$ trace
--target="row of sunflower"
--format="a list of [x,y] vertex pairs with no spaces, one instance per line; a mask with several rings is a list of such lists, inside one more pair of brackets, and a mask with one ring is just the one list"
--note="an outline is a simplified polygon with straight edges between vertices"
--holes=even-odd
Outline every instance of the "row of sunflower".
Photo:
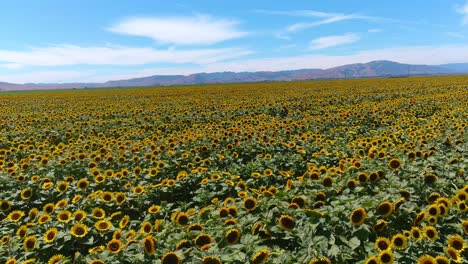
[[468,93],[463,77],[444,77],[303,82],[160,88],[58,91],[5,93],[0,96],[0,263],[277,263],[462,263],[468,261],[466,246],[468,231],[468,179],[466,173],[467,124],[468,116],[465,99]]

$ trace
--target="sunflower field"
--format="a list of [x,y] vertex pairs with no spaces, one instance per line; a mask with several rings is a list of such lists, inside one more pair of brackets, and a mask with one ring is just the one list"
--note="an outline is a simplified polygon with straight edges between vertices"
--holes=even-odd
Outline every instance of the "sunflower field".
[[421,264],[468,263],[468,177],[467,172],[468,82],[466,77],[428,77],[190,86],[114,89],[86,89],[59,91],[0,92],[0,263],[165,263],[201,263],[206,264],[239,263],[416,263]]

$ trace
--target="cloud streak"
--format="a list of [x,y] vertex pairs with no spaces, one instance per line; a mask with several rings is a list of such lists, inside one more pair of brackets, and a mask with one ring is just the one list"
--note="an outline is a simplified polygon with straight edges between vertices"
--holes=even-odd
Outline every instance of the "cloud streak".
[[143,17],[131,18],[124,20],[107,29],[112,32],[121,34],[144,37],[150,38],[162,44],[189,45],[207,45],[217,43],[246,36],[248,33],[238,29],[239,21],[216,18],[209,16],[200,15],[192,17]]
[[356,42],[360,40],[360,36],[356,34],[352,33],[347,33],[349,34],[340,35],[328,36],[315,39],[310,42],[310,49],[315,50],[327,48],[341,45],[350,44]]
[[463,25],[467,25],[468,23],[468,2],[466,2],[465,5],[457,10],[458,12],[459,13],[463,15],[462,23]]
[[203,64],[210,63],[242,57],[253,53],[252,51],[239,47],[229,48],[193,49],[189,50],[165,49],[160,49],[133,47],[115,46],[93,47],[84,47],[73,45],[57,45],[53,46],[40,48],[33,48],[27,51],[20,51],[0,50],[0,62],[8,67],[8,65],[18,67],[18,65],[33,66],[54,66],[77,65],[139,65],[153,63],[188,63]]

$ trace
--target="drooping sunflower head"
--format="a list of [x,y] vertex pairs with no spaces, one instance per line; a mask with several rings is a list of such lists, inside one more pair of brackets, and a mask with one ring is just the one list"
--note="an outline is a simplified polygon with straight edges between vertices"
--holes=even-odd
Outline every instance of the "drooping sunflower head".
[[391,215],[393,213],[394,209],[394,205],[389,201],[384,201],[386,202],[382,202],[377,208],[377,213],[381,215],[383,217],[387,217]]
[[363,208],[355,208],[350,215],[350,220],[353,225],[358,226],[364,223],[365,220],[367,216],[367,213],[365,209]]
[[321,257],[319,258],[315,258],[310,260],[309,264],[331,264],[331,260],[329,258],[325,257]]
[[194,240],[196,246],[201,248],[202,247],[206,245],[211,244],[212,241],[211,236],[210,236],[207,234],[200,234],[195,238],[195,242]]
[[162,256],[161,263],[164,264],[179,264],[180,262],[180,257],[174,252],[167,252]]
[[176,223],[181,226],[184,226],[188,224],[189,220],[190,220],[188,215],[185,213],[182,212],[178,214],[176,219]]
[[204,256],[202,262],[204,264],[222,264],[222,261],[218,258],[220,257],[214,256]]
[[296,225],[296,222],[294,218],[288,215],[283,215],[279,218],[278,223],[279,221],[279,226],[284,230],[289,232],[293,230]]
[[234,228],[229,230],[228,230],[225,235],[225,237],[226,241],[230,244],[234,244],[238,242],[240,238],[240,231],[238,229]]
[[267,249],[261,249],[254,254],[252,258],[252,263],[255,264],[262,264],[266,262],[269,259],[270,255],[270,251]]

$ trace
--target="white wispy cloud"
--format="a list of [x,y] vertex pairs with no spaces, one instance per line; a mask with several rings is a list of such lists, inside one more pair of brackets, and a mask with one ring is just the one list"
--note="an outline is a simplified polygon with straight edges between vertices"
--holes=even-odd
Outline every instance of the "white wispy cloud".
[[464,15],[463,16],[462,24],[464,25],[467,25],[468,23],[468,2],[466,2],[465,5],[457,9],[459,10],[457,10],[460,14]]
[[366,32],[371,33],[379,33],[383,31],[382,29],[378,28],[374,28],[370,29]]
[[293,24],[287,27],[287,31],[292,32],[294,32],[307,29],[318,26],[328,24],[334,23],[347,20],[357,19],[362,18],[362,16],[354,15],[337,14],[330,17],[321,20],[310,22],[302,22]]
[[242,48],[237,47],[229,48],[216,48],[202,49],[180,50],[172,48],[168,49],[160,49],[133,47],[115,46],[93,47],[84,47],[73,45],[56,45],[47,47],[35,48],[25,51],[0,50],[0,63],[6,63],[2,65],[49,66],[80,65],[84,64],[91,65],[137,65],[153,63],[188,63],[203,64],[216,62],[245,56],[253,53],[252,51]]
[[322,37],[315,39],[310,42],[310,49],[315,50],[322,49],[330,47],[338,46],[339,45],[350,44],[356,42],[360,39],[360,35],[353,33],[349,33],[347,34]]
[[139,17],[126,19],[107,29],[112,32],[129,35],[147,37],[164,44],[191,45],[195,44],[202,45],[214,44],[228,40],[242,37],[247,35],[247,32],[238,29],[239,22],[235,20],[224,19],[203,15],[189,17]]
[[258,13],[274,15],[298,16],[307,17],[332,17],[338,15],[337,13],[326,12],[311,10],[300,10],[282,11],[272,10],[256,9],[258,10],[254,10],[254,12]]

